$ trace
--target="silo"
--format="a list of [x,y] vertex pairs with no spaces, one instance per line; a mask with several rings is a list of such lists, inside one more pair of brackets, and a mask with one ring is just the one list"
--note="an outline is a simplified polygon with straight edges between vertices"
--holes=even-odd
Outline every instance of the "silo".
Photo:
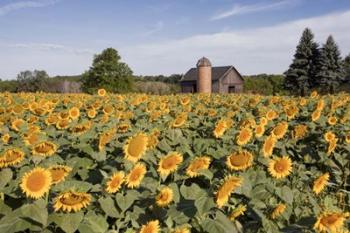
[[200,93],[211,93],[212,91],[212,67],[210,62],[207,58],[203,57],[197,63],[197,73],[198,77],[197,78],[197,92]]

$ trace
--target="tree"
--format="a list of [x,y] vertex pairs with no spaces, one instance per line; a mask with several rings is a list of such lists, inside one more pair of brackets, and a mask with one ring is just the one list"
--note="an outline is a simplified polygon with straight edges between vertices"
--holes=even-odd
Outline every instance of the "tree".
[[315,68],[317,53],[318,55],[318,44],[314,42],[314,36],[312,32],[309,28],[306,28],[303,33],[295,52],[293,61],[289,68],[285,73],[284,87],[289,90],[296,92],[300,91],[300,94],[304,95],[306,91],[310,88],[314,86],[313,80],[313,76],[315,72],[316,68]]
[[344,81],[350,82],[350,54],[347,56],[346,56],[343,62],[343,67],[344,77]]
[[27,70],[27,71],[20,72],[17,76],[17,80],[18,84],[16,92],[31,92],[44,91],[44,92],[48,90],[48,81],[49,77],[46,71],[41,71],[37,70],[31,71]]
[[83,74],[82,79],[82,90],[89,93],[95,92],[94,91],[99,88],[103,88],[111,92],[127,92],[132,90],[133,86],[132,71],[127,64],[120,61],[121,58],[116,50],[112,48],[106,48],[101,54],[95,55],[92,66],[88,71]]
[[333,93],[343,79],[342,74],[342,61],[339,49],[332,36],[329,36],[326,42],[323,46],[320,52],[320,55],[318,63],[318,70],[316,76],[317,84],[321,87],[321,91]]

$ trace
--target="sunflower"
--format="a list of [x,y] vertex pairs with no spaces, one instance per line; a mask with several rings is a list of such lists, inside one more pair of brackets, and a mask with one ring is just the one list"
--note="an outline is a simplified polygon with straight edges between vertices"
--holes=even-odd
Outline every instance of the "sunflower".
[[245,211],[246,213],[247,207],[248,206],[240,204],[237,208],[235,208],[229,216],[229,219],[232,221],[239,217],[240,216],[244,215]]
[[69,127],[70,121],[69,119],[59,119],[56,123],[56,128],[61,130],[66,129]]
[[314,122],[318,120],[320,118],[321,114],[321,110],[316,110],[312,113],[311,118],[313,122]]
[[318,97],[318,92],[315,90],[311,92],[310,97],[312,98],[314,98]]
[[277,141],[277,139],[272,135],[271,135],[267,137],[264,142],[262,150],[263,150],[263,155],[264,157],[268,157],[272,155],[273,151],[274,148]]
[[146,167],[145,165],[141,163],[137,163],[131,170],[127,176],[126,177],[126,183],[128,188],[134,188],[139,186],[145,175],[147,171]]
[[34,145],[38,143],[39,143],[39,142],[41,138],[40,139],[40,135],[39,133],[35,133],[31,132],[32,133],[26,134],[23,136],[23,140],[25,144],[25,145],[30,146]]
[[52,184],[57,184],[65,180],[65,178],[72,170],[72,168],[67,166],[61,165],[54,165],[56,166],[52,166],[48,169],[51,174],[52,180]]
[[251,129],[247,128],[245,128],[241,129],[241,130],[236,138],[236,141],[238,145],[243,145],[247,144],[250,140],[252,136],[252,132]]
[[15,165],[23,161],[25,155],[23,151],[19,149],[15,148],[14,149],[10,149],[6,150],[3,154],[0,155],[0,168],[2,168]]
[[284,121],[279,123],[278,124],[275,128],[274,128],[272,132],[275,137],[277,138],[275,139],[279,139],[283,138],[286,133],[288,129],[288,123]]
[[308,132],[308,127],[305,125],[299,124],[301,125],[297,125],[292,132],[293,138],[298,140],[299,139],[304,138]]
[[21,179],[20,187],[27,197],[32,197],[30,198],[38,199],[44,196],[49,190],[51,186],[52,180],[50,172],[40,167],[36,167],[30,171],[25,173]]
[[265,126],[268,124],[268,119],[265,117],[261,117],[260,120],[260,125]]
[[242,184],[243,178],[239,177],[231,176],[227,176],[229,177],[226,177],[223,184],[221,185],[216,194],[216,203],[219,208],[221,208],[228,200],[232,192],[238,187]]
[[186,97],[182,97],[180,100],[181,105],[183,105],[184,106],[189,104],[191,99],[190,96],[184,96]]
[[330,142],[336,138],[336,136],[333,132],[329,131],[324,134],[324,139],[328,142]]
[[335,212],[325,212],[327,213],[323,213],[317,217],[317,220],[313,227],[314,229],[315,230],[319,232],[327,232],[334,233],[341,232],[345,220],[344,215],[343,213]]
[[109,193],[114,193],[118,191],[125,180],[124,179],[125,175],[123,171],[118,171],[120,172],[115,172],[110,178],[106,185],[106,191]]
[[332,140],[331,140],[328,145],[327,154],[328,155],[330,155],[336,148],[338,139],[336,138]]
[[98,145],[99,151],[103,151],[106,145],[111,142],[116,132],[116,130],[117,129],[113,128],[107,131],[100,134],[99,139]]
[[125,158],[126,159],[134,163],[141,159],[141,158],[145,153],[147,149],[148,141],[148,136],[142,133],[139,133],[132,137],[127,140],[126,143],[123,148],[124,152]]
[[11,137],[7,132],[6,134],[2,135],[1,140],[4,144],[8,144],[9,141]]
[[317,103],[316,109],[320,111],[322,111],[324,109],[325,103],[323,99],[320,99]]
[[159,193],[156,197],[156,204],[160,207],[165,207],[169,205],[173,200],[173,191],[172,189],[168,187],[165,187],[161,189]]
[[255,136],[258,138],[262,136],[263,136],[263,135],[265,131],[265,126],[261,123],[255,127]]
[[281,215],[285,211],[286,207],[286,205],[284,204],[278,204],[274,209],[271,214],[271,218],[274,219],[275,219]]
[[139,232],[140,233],[159,233],[160,231],[159,221],[157,220],[152,220],[154,221],[149,221],[147,224],[143,225],[142,226]]
[[348,143],[350,143],[350,133],[348,133],[345,137],[345,141]]
[[225,120],[220,120],[216,125],[214,130],[213,133],[216,138],[221,138],[226,130],[227,130],[228,126]]
[[121,123],[121,124],[117,126],[117,129],[118,133],[126,133],[130,127],[131,126],[127,123]]
[[159,172],[161,176],[166,176],[173,172],[177,170],[179,164],[182,163],[183,159],[182,155],[180,153],[176,152],[170,152],[165,156],[160,159],[158,166],[158,172]]
[[236,152],[235,152],[231,154],[231,155],[227,157],[226,164],[230,170],[244,170],[251,166],[253,161],[253,155],[249,152],[245,150],[242,151]]
[[171,125],[171,127],[176,128],[178,128],[182,126],[186,123],[187,119],[187,114],[183,113],[181,114],[174,119]]
[[326,173],[320,176],[314,181],[313,186],[313,192],[316,194],[318,194],[323,191],[327,184],[330,177],[329,173]]
[[266,119],[269,120],[269,121],[274,119],[277,118],[278,114],[277,115],[276,111],[272,110],[269,110],[266,114]]
[[156,147],[158,144],[159,140],[158,138],[160,134],[160,131],[158,129],[154,129],[150,135],[148,136],[148,140],[147,147],[148,149],[152,149],[156,148]]
[[22,119],[16,119],[12,121],[11,124],[11,128],[15,131],[19,131],[21,127],[25,124],[25,121]]
[[48,141],[44,141],[44,142],[39,143],[34,146],[32,150],[32,154],[34,155],[45,156],[50,156],[54,154],[57,150],[57,145],[53,143]]
[[275,178],[279,179],[283,178],[287,176],[291,173],[292,169],[292,162],[290,158],[286,156],[283,156],[285,157],[274,159],[272,159],[269,163],[268,170],[271,175]]
[[203,171],[209,168],[210,162],[211,164],[211,160],[210,158],[206,156],[201,156],[203,157],[198,157],[191,161],[189,165],[186,170],[186,174],[190,177],[196,177],[200,175],[199,171],[200,172]]
[[334,125],[337,123],[337,118],[333,116],[331,116],[330,118],[329,116],[327,123],[328,121],[328,124],[333,126]]
[[97,113],[95,109],[91,109],[87,111],[87,116],[90,118],[95,118]]
[[86,207],[90,204],[91,200],[91,195],[87,193],[83,192],[80,192],[68,191],[63,193],[62,193],[54,199],[54,208],[55,212],[59,212],[57,211],[62,210],[68,212],[72,211],[76,212]]
[[106,94],[107,93],[105,89],[101,88],[102,89],[98,89],[97,94],[102,97],[104,97]]
[[73,108],[69,109],[69,117],[74,120],[79,118],[80,114],[80,112],[79,108],[75,107],[71,107]]

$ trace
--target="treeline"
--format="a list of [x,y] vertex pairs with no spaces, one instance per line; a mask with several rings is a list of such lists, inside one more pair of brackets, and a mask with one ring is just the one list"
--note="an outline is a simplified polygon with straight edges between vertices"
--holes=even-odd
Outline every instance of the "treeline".
[[330,93],[334,93],[342,88],[342,86],[350,81],[350,54],[343,60],[341,56],[341,53],[333,37],[330,35],[321,48],[314,40],[314,35],[310,29],[306,27],[297,46],[293,61],[289,68],[285,73],[284,88],[293,94],[300,95],[305,95],[312,90],[317,90],[323,94]]
[[248,93],[266,95],[277,95],[288,94],[288,92],[283,89],[284,77],[283,75],[278,75],[258,74],[260,75],[256,75],[244,76],[244,92]]

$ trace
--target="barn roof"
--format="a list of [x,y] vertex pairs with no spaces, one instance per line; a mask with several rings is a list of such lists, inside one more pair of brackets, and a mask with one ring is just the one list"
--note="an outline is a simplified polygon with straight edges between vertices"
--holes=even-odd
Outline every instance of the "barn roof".
[[[243,79],[243,78],[239,72],[232,66],[221,66],[217,67],[212,67],[212,81],[216,81],[223,77],[224,77],[227,72],[232,69]],[[180,81],[180,82],[191,81],[196,81],[197,79],[197,68],[191,68],[182,78]]]

